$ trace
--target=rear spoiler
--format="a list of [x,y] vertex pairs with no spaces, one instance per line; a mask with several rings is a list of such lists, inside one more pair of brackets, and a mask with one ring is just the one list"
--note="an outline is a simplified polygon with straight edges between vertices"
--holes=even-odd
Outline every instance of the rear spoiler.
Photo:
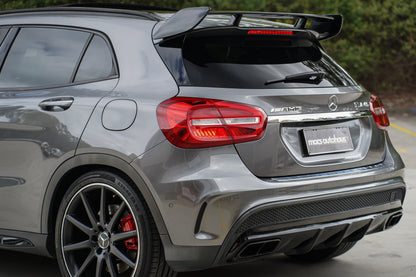
[[206,7],[196,7],[194,8],[186,8],[179,11],[173,15],[160,25],[161,24],[157,25],[153,33],[153,39],[156,40],[163,39],[184,33],[188,32],[194,29],[207,15],[212,8]]
[[[208,14],[217,15],[230,15],[232,18],[228,25],[238,27],[243,17],[254,18],[295,19],[294,29],[305,30],[312,30],[318,40],[324,40],[336,36],[341,31],[343,19],[341,15],[320,15],[293,13],[261,12],[209,12],[212,10],[208,7],[184,8],[173,15],[164,22],[157,25],[153,36],[154,40],[159,40],[189,32],[193,30]],[[307,22],[310,21],[309,28]]]

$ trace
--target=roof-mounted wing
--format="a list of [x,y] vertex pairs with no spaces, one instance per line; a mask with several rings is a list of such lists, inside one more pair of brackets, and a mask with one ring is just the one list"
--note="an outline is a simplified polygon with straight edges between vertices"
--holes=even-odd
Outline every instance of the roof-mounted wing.
[[204,19],[211,9],[212,8],[206,7],[197,7],[193,8],[186,8],[179,11],[173,15],[164,22],[157,26],[153,34],[153,40],[161,39],[173,36],[184,33],[193,29]]
[[330,17],[334,19],[331,21],[324,20],[319,18],[316,18],[313,20],[309,29],[315,31],[319,34],[318,39],[321,40],[327,39],[335,36],[341,32],[343,21],[342,15],[327,15],[327,17]]
[[335,36],[341,31],[343,19],[341,15],[320,15],[293,13],[261,12],[210,12],[210,8],[206,7],[201,7],[197,8],[189,8],[181,10],[170,17],[169,19],[157,26],[157,28],[154,33],[154,40],[162,39],[188,32],[193,30],[208,15],[217,15],[231,16],[231,19],[227,25],[239,27],[243,18],[277,19],[292,19],[296,22],[291,26],[293,29],[306,30],[314,31],[313,32],[318,40],[324,40]]

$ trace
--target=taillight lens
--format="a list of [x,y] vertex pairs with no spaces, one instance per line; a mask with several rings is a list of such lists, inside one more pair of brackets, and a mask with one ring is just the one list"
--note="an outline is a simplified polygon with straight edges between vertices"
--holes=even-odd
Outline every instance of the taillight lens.
[[387,113],[383,104],[380,98],[372,93],[370,100],[370,109],[371,111],[376,124],[379,129],[385,129],[390,125]]
[[199,148],[216,146],[251,141],[260,139],[263,135],[266,127],[266,121],[267,117],[263,110],[257,107],[247,105],[233,102],[209,99],[195,98],[176,97],[165,101],[160,104],[157,109],[157,116],[160,127],[167,139],[176,146],[183,148]]

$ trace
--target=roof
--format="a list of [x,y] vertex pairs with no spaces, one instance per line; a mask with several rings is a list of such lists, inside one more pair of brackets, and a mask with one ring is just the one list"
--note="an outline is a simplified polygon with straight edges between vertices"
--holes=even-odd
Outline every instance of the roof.
[[97,6],[87,6],[81,4],[77,5],[72,5],[38,8],[24,9],[8,10],[0,11],[0,16],[4,15],[17,14],[31,13],[44,12],[89,12],[96,13],[119,14],[133,16],[137,16],[147,20],[158,21],[163,20],[163,18],[149,11],[166,11],[167,9],[160,8],[156,9],[152,9],[151,7],[146,7],[146,10],[138,10],[132,9],[132,6],[138,7],[134,5],[123,5],[124,7],[122,8],[115,5],[109,5],[109,4]]

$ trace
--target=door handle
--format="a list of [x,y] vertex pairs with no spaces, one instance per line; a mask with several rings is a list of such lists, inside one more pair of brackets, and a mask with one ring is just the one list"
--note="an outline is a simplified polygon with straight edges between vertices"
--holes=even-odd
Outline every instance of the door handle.
[[74,98],[70,97],[63,97],[59,98],[54,98],[45,100],[40,103],[39,102],[39,106],[42,110],[54,112],[63,111],[67,110],[73,104],[74,100]]

